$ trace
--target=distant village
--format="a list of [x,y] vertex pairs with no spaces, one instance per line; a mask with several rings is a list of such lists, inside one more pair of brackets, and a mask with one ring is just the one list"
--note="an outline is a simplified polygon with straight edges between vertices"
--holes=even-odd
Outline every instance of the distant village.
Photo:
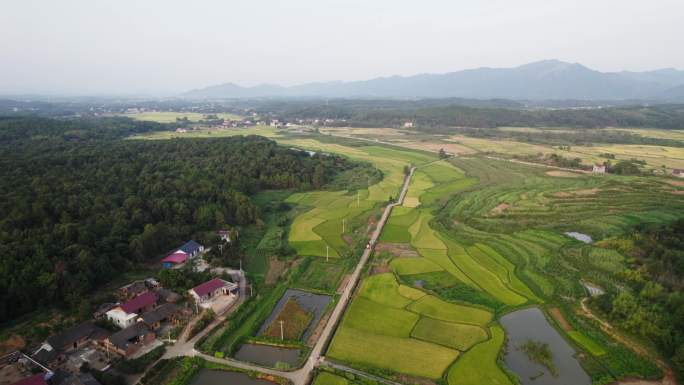
[[[118,301],[99,304],[91,319],[63,330],[49,337],[38,346],[28,347],[24,352],[16,351],[0,357],[0,385],[99,385],[96,374],[116,368],[116,364],[126,360],[135,360],[166,344],[174,343],[179,339],[188,338],[192,325],[208,312],[217,315],[227,315],[245,294],[246,280],[242,269],[210,268],[203,257],[207,251],[204,246],[191,239],[171,251],[159,261],[159,269],[178,269],[189,267],[197,271],[209,271],[212,278],[184,292],[178,293],[162,286],[158,280],[152,277],[134,281],[120,287],[112,293]],[[222,242],[230,242],[230,231],[224,230],[216,232]]]

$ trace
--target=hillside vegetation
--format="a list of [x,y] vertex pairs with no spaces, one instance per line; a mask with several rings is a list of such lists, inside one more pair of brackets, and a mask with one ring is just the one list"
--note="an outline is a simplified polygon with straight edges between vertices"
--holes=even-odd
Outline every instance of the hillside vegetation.
[[87,312],[89,294],[94,287],[140,264],[155,258],[190,239],[205,240],[207,233],[228,225],[252,224],[260,215],[248,195],[267,189],[287,189],[304,190],[322,187],[340,171],[353,168],[354,164],[335,156],[314,156],[277,146],[275,142],[259,137],[241,137],[210,140],[156,141],[125,141],[118,138],[131,134],[161,128],[158,124],[135,122],[128,119],[80,120],[55,120],[28,118],[0,119],[0,209],[3,213],[0,226],[0,321],[8,320],[43,306],[62,303],[74,308],[80,305]]

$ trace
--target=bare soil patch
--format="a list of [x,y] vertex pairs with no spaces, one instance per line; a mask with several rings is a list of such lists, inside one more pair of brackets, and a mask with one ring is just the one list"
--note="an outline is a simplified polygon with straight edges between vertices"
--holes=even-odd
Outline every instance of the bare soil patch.
[[591,196],[595,195],[601,191],[601,190],[597,188],[594,188],[590,189],[586,189],[570,191],[562,191],[554,193],[553,196],[563,198],[571,197],[586,196]]
[[552,170],[554,171],[547,171],[546,174],[547,175],[555,177],[574,178],[580,177],[581,175],[577,173],[566,171],[556,170]]
[[286,269],[287,265],[286,261],[280,261],[277,257],[273,256],[269,258],[269,267],[265,279],[265,284],[271,286],[275,284],[281,276]]
[[0,356],[10,353],[14,351],[23,349],[26,345],[25,340],[19,335],[13,333],[7,340],[0,342]]
[[572,327],[564,317],[559,308],[554,307],[549,309],[549,312],[551,315],[565,331],[570,331],[574,329]]
[[394,243],[380,242],[375,247],[376,252],[382,252],[386,251],[397,257],[418,257],[419,255],[409,244],[405,243]]
[[671,191],[672,194],[677,195],[684,195],[684,190],[675,190]]
[[342,238],[347,244],[347,245],[351,246],[353,242],[353,239],[351,235],[349,234],[344,234],[342,237]]
[[684,187],[684,180],[666,180],[665,182],[673,186],[680,187]]
[[511,206],[507,203],[501,203],[491,210],[490,214],[495,215],[499,215],[501,214]]

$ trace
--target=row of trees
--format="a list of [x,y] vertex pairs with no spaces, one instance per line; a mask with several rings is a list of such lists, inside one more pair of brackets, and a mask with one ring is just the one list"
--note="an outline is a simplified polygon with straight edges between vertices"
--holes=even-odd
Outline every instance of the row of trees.
[[[308,189],[326,184],[341,170],[349,169],[354,166],[344,159],[332,156],[314,156],[280,147],[268,139],[254,136],[203,140],[141,141],[119,140],[121,136],[151,127],[121,120],[71,121],[27,118],[0,120],[0,213],[0,323],[45,305],[60,304],[75,307],[89,295],[91,290],[121,273],[160,256],[191,238],[204,239],[204,235],[224,226],[245,225],[257,221],[259,211],[250,198],[253,193],[266,189]],[[74,141],[70,132],[80,131],[86,139]],[[21,137],[21,127],[25,127],[25,135]]]

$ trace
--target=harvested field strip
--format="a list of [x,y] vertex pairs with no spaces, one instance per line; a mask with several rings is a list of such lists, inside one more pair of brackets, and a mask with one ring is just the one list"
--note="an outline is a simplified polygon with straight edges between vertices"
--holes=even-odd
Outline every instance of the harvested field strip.
[[448,385],[513,385],[510,379],[499,366],[497,362],[500,349],[504,341],[504,332],[500,326],[491,326],[490,330],[492,337],[486,341],[476,345],[460,357],[450,368],[447,375]]
[[434,319],[422,317],[417,324],[411,334],[412,337],[463,351],[478,343],[489,338],[485,330],[477,326],[446,322]]
[[427,295],[407,306],[407,309],[435,319],[451,322],[485,326],[489,322],[490,322],[493,316],[491,312],[484,310],[478,308],[455,304],[446,302],[434,296]]

